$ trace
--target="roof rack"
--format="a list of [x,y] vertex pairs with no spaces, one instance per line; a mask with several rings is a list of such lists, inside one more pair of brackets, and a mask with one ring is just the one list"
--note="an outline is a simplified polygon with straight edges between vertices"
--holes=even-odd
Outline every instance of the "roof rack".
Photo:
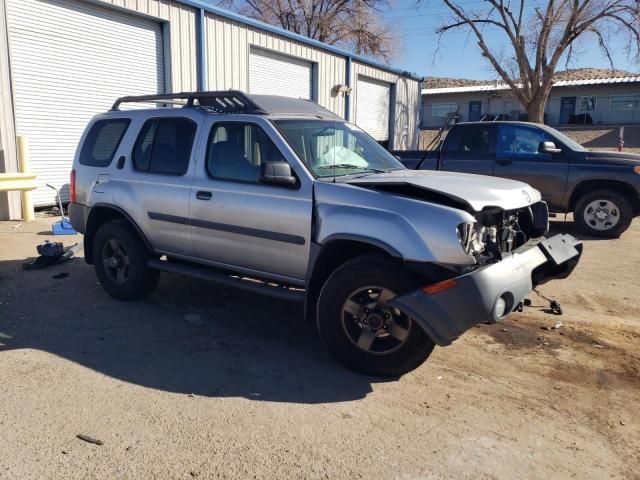
[[[136,96],[127,96],[116,99],[110,111],[118,111],[121,103],[140,103],[173,104],[183,105],[185,107],[191,107],[198,106],[210,111],[217,113],[225,113],[266,114],[266,112],[253,102],[247,95],[242,92],[233,90],[223,91],[185,92],[176,93]],[[176,102],[176,100],[186,100],[184,103]]]

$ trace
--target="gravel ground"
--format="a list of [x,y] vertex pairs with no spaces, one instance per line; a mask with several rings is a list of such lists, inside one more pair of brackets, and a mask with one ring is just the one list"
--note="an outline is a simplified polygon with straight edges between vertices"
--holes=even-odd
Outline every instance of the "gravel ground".
[[[534,295],[532,307],[502,323],[475,327],[449,348],[437,348],[424,366],[398,380],[386,381],[349,372],[331,358],[297,307],[186,278],[164,275],[157,290],[144,301],[123,304],[108,297],[83,259],[39,271],[22,271],[22,264],[35,254],[35,245],[48,238],[50,219],[39,219],[33,224],[0,223],[0,479],[364,478],[435,479],[640,479],[640,352],[640,225],[637,221],[621,239],[608,241],[586,240],[584,256],[572,278],[543,286],[541,292],[562,302],[564,316],[545,314],[546,302]],[[554,231],[574,231],[571,223],[555,222]],[[78,433],[101,440],[101,445],[84,442]],[[64,279],[51,278],[62,271],[70,274]],[[82,240],[65,236],[66,244]]]

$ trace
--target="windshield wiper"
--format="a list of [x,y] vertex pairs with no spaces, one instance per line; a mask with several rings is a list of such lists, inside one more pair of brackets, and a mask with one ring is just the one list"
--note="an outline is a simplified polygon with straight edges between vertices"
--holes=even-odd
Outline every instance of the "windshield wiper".
[[317,170],[340,169],[357,169],[365,171],[369,171],[377,173],[385,173],[387,170],[383,170],[369,167],[363,167],[351,164],[336,164],[334,165],[325,165],[316,167]]

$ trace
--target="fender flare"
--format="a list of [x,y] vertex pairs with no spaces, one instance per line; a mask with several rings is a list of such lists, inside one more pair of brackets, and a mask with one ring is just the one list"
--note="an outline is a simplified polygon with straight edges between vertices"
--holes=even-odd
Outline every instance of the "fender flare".
[[84,239],[85,261],[91,265],[93,262],[92,256],[93,248],[93,238],[98,228],[92,225],[95,221],[96,209],[108,209],[118,213],[120,215],[132,226],[137,234],[142,240],[149,252],[153,252],[154,250],[151,244],[142,230],[129,214],[124,210],[122,208],[112,204],[104,203],[96,203],[91,208],[86,220],[86,223]]

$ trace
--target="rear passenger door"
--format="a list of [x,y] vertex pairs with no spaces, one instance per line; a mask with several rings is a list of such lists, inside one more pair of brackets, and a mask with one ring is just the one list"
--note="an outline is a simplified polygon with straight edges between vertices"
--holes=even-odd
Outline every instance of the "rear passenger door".
[[[309,256],[312,211],[312,181],[295,170],[302,167],[290,157],[291,153],[266,120],[257,117],[254,121],[211,121],[206,138],[202,139],[198,157],[198,167],[190,197],[192,233],[195,254],[202,262],[262,276],[300,283],[304,282]],[[287,161],[297,174],[298,184],[292,187],[259,183],[261,163],[266,161]]]
[[492,124],[486,124],[460,125],[453,128],[447,137],[441,153],[440,170],[462,172],[486,175],[493,175],[493,165],[495,157],[494,147],[495,129]]
[[113,201],[127,212],[141,228],[154,248],[159,252],[169,254],[192,255],[191,234],[189,224],[189,194],[194,172],[193,157],[193,147],[198,134],[198,122],[176,109],[176,112],[164,111],[159,115],[151,118],[147,117],[136,122],[136,135],[129,156],[122,161],[123,168],[113,175]]

